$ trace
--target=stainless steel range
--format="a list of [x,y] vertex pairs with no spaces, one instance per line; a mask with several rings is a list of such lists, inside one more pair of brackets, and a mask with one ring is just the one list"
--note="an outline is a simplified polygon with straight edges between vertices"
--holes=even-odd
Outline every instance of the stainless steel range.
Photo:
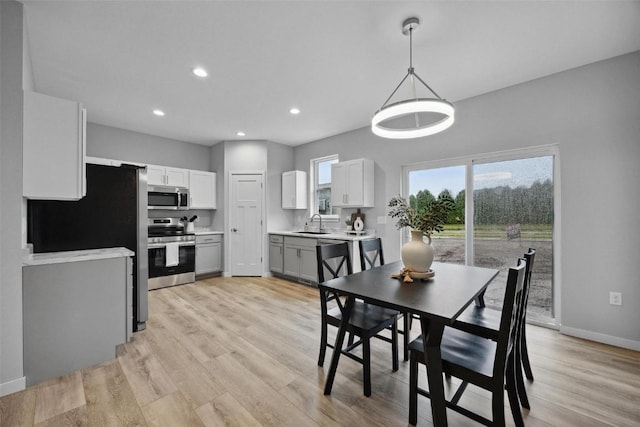
[[149,275],[148,286],[149,290],[193,282],[195,281],[195,234],[187,233],[183,222],[176,218],[148,218],[148,253]]

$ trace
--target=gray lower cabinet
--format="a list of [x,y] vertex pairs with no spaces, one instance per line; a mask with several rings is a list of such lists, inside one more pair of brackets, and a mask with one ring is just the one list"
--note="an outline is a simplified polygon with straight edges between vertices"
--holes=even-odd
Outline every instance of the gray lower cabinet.
[[284,236],[284,247],[283,274],[297,279],[302,282],[317,283],[317,270],[316,251],[317,239]]
[[132,329],[132,262],[129,256],[115,258],[23,266],[24,372],[27,386],[116,358],[116,346],[126,342]]
[[197,235],[196,238],[196,261],[195,259],[196,276],[211,275],[223,272],[222,271],[222,243],[223,237],[220,233],[213,235]]
[[269,270],[274,273],[283,273],[284,253],[284,237],[281,235],[269,235]]

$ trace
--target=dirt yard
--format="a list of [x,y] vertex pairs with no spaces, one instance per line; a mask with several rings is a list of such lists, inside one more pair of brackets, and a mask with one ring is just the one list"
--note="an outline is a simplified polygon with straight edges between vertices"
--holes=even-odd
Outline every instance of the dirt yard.
[[[508,267],[516,265],[518,259],[530,248],[536,248],[536,255],[532,275],[528,306],[528,318],[547,322],[552,316],[551,298],[552,274],[552,242],[548,240],[541,240],[518,238],[511,240],[510,239],[486,239],[475,239],[475,265],[480,266],[500,269],[500,273],[488,288],[485,297],[486,305],[501,307]],[[436,253],[435,261],[464,264],[464,240],[460,238],[454,238],[434,236],[431,241]]]

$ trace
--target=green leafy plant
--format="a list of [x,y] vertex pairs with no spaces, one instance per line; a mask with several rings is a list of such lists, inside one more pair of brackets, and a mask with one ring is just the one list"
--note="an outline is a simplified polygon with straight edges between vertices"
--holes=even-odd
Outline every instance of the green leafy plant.
[[454,201],[449,198],[440,198],[428,204],[420,210],[411,207],[404,198],[397,196],[390,200],[388,206],[390,209],[389,216],[397,220],[396,227],[399,229],[406,227],[420,231],[429,236],[436,232],[440,232],[444,230],[444,225],[450,212],[454,210],[455,206]]

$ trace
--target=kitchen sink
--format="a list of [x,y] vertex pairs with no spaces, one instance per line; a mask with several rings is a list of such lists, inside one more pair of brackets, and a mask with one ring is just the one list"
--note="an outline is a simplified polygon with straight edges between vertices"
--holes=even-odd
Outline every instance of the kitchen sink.
[[304,234],[319,235],[330,234],[329,232],[313,231],[297,231],[293,233]]

